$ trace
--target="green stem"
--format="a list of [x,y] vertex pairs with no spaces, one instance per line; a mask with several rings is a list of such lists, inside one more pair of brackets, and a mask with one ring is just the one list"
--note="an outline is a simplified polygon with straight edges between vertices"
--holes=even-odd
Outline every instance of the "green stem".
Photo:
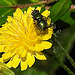
[[74,73],[64,64],[60,61],[58,61],[58,64],[67,71],[69,75],[74,75]]
[[44,51],[48,56],[49,56],[57,63],[64,69],[66,70],[69,75],[74,75],[74,73],[64,64],[58,59],[54,56],[49,53],[50,52]]
[[75,63],[73,59],[71,57],[62,46],[57,40],[55,40],[61,48],[62,48],[65,55],[70,62],[75,69]]
[[[22,5],[9,6],[0,6],[1,7],[9,7],[14,9],[21,8],[21,9],[24,8],[31,6],[38,5],[47,4],[49,2],[45,1],[41,1],[39,2],[33,3]],[[5,1],[6,1],[7,0],[5,0]]]

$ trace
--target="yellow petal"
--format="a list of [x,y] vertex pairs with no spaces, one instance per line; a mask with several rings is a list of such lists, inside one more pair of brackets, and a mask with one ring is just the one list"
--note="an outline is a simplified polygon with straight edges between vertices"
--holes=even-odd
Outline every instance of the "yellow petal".
[[41,7],[38,6],[36,9],[37,10],[39,10],[40,12],[41,8]]
[[2,56],[3,59],[7,59],[11,57],[11,53],[9,51],[8,53],[4,53]]
[[22,22],[20,22],[16,19],[10,16],[8,16],[7,20],[9,23],[8,22],[9,28],[8,26],[9,31],[10,31],[16,34],[17,33],[18,35],[18,32],[23,32],[21,30],[23,27],[21,23]]
[[34,55],[30,55],[32,54],[28,52],[27,57],[27,62],[30,68],[34,63],[35,61]]
[[42,44],[36,44],[34,48],[34,50],[39,51],[43,51],[44,50],[44,46],[43,48]]
[[52,44],[50,42],[44,41],[39,44],[36,44],[34,48],[35,51],[44,51],[42,50],[47,49],[51,48]]
[[21,55],[21,57],[25,57],[27,53],[27,50],[24,49]]
[[21,61],[21,71],[28,69],[27,68],[27,61]]
[[46,58],[42,52],[38,52],[38,54],[37,52],[35,57],[40,60],[46,60]]
[[19,19],[17,20],[21,20],[23,13],[20,8],[17,8],[15,13],[13,14],[14,18]]
[[27,13],[22,16],[22,17],[25,29],[27,28]]
[[11,59],[6,65],[10,68],[11,68]]
[[32,10],[36,9],[32,7],[29,7],[27,11],[28,14],[31,14]]
[[21,46],[17,48],[17,53],[15,54],[21,55],[19,54],[23,54],[22,53],[24,49],[24,48],[25,47]]
[[16,55],[13,57],[13,59],[11,63],[12,67],[16,68],[19,64],[21,59]]
[[50,15],[50,11],[46,10],[42,13],[43,16],[48,17]]
[[51,48],[52,45],[53,44],[47,41],[44,41],[40,44],[45,48],[43,49],[47,49]]
[[4,49],[4,52],[8,52],[10,49],[11,45],[6,45]]
[[0,58],[0,62],[3,62],[3,58]]
[[50,26],[51,20],[48,16],[47,21],[48,26]]
[[48,33],[46,34],[46,30],[44,34],[46,35],[43,35],[42,36],[42,40],[47,40],[51,38],[53,33],[53,29],[52,28],[48,28]]
[[3,52],[5,45],[0,45],[0,52]]

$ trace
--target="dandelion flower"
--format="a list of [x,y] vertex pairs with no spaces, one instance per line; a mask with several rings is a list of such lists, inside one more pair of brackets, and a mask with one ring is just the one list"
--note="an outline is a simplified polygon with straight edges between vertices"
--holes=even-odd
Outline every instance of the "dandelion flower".
[[[53,33],[53,29],[51,28],[49,28],[44,31],[43,30],[42,37],[40,32],[37,28],[34,23],[34,21],[31,14],[32,10],[34,10],[35,8],[29,7],[27,11],[28,12],[24,11],[24,13],[22,12],[20,8],[16,9],[15,14],[14,12],[13,17],[9,16],[8,15],[7,21],[4,25],[3,24],[1,29],[0,27],[0,52],[3,52],[1,59],[0,57],[0,62],[7,62],[6,64],[10,69],[11,67],[16,68],[20,63],[21,67],[21,71],[26,70],[28,66],[30,67],[34,64],[35,60],[35,58],[39,59],[40,60],[46,60],[46,59],[45,55],[40,51],[44,51],[42,50],[47,49],[51,48],[52,44],[46,40],[50,39]],[[42,13],[41,13],[43,16],[48,17],[50,13],[50,11],[46,10]],[[42,7],[38,7],[35,9],[39,10],[40,12],[41,8]],[[51,22],[50,18],[49,17],[48,24],[52,23]]]

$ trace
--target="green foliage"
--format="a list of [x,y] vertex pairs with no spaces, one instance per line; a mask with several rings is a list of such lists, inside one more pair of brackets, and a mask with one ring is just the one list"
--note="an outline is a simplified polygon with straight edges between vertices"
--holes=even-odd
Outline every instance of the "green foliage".
[[[1,7],[3,8],[0,7],[0,26],[6,22],[7,16],[9,16],[13,14],[14,10],[8,7]],[[0,0],[0,6],[8,6],[12,6],[17,4],[15,0]]]
[[12,6],[17,4],[16,1],[17,0],[0,0],[0,5],[8,6]]
[[17,0],[17,3],[20,4],[24,4],[31,3],[31,1],[29,0]]
[[14,11],[13,9],[5,7],[1,8],[0,9],[0,26],[6,22],[7,16],[12,16]]
[[[71,10],[69,11],[64,15],[60,18],[60,19],[65,22],[72,26],[73,25],[75,25],[75,18],[72,18],[75,17],[73,14],[74,13],[75,15],[75,10]],[[72,15],[73,15],[74,16],[72,16]]]
[[29,0],[32,2],[38,2],[40,0]]
[[52,22],[56,22],[59,18],[67,12],[71,5],[71,0],[59,0],[57,3],[50,8],[51,13],[50,17],[52,20]]

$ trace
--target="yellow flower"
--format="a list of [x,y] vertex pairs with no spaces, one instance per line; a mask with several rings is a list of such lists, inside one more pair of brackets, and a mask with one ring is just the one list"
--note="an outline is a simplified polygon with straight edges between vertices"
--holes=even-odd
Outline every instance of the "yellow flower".
[[[46,60],[46,57],[44,55],[41,51],[44,51],[42,50],[51,48],[52,44],[50,42],[46,41],[46,40],[50,39],[53,33],[53,29],[51,28],[46,29],[46,30],[41,33],[37,27],[35,26],[34,21],[31,14],[32,10],[34,10],[35,8],[29,7],[27,11],[28,12],[24,11],[24,13],[20,10],[22,9],[17,8],[19,9],[16,9],[16,11],[13,15],[13,17],[9,16],[8,15],[7,21],[4,25],[3,24],[1,29],[0,27],[0,52],[4,52],[1,58],[0,57],[0,62],[7,62],[6,66],[7,65],[10,69],[11,67],[16,68],[19,64],[20,62],[21,68],[22,71],[27,69],[28,65],[30,67],[34,64],[35,60],[35,57],[40,60]],[[50,11],[46,10],[42,13],[43,16],[48,17],[50,13]],[[41,8],[42,7],[38,7],[35,9],[39,10],[40,12]],[[47,19],[49,25],[51,22],[50,17],[48,21]]]

